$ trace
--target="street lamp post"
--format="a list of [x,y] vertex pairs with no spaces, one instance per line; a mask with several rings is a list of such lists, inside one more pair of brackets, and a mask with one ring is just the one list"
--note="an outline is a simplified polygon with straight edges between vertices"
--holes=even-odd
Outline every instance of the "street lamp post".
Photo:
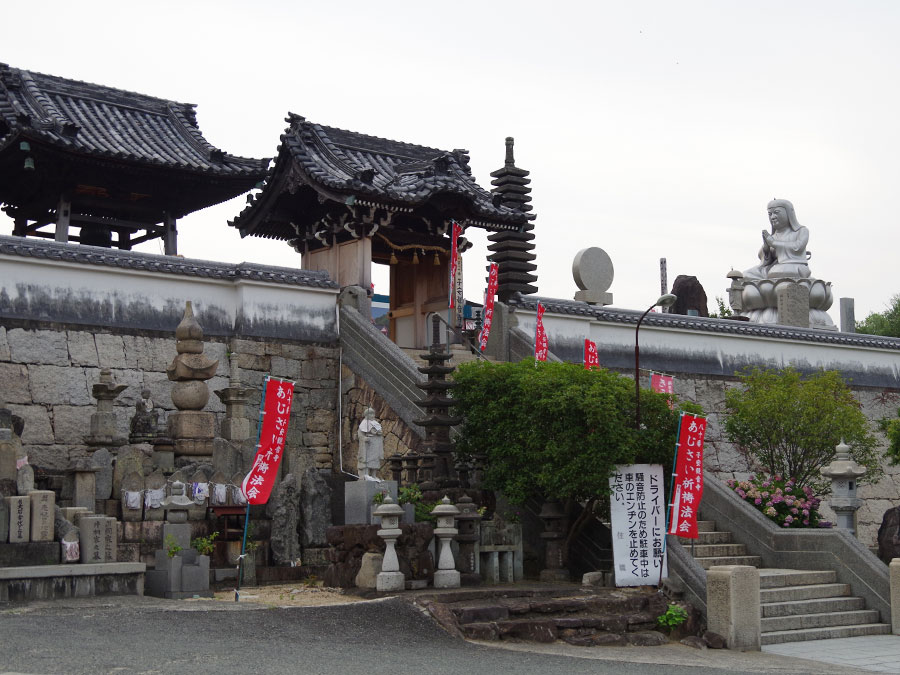
[[635,382],[636,400],[635,423],[635,429],[639,431],[641,422],[640,395],[640,373],[639,338],[639,330],[644,319],[651,310],[658,306],[665,308],[671,306],[677,300],[677,296],[670,294],[664,294],[659,297],[641,316],[638,321],[635,332]]

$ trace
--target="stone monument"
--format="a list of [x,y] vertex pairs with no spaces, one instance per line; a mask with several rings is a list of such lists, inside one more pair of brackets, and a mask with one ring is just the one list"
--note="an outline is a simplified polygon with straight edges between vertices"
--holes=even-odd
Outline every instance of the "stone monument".
[[[831,284],[815,278],[811,275],[808,261],[812,254],[806,249],[810,234],[806,227],[799,225],[792,202],[782,199],[775,199],[768,203],[768,215],[771,226],[770,230],[762,230],[762,245],[759,251],[759,264],[741,273],[733,271],[727,275],[732,281],[728,290],[731,307],[737,315],[744,316],[752,322],[768,324],[779,323],[779,293],[786,293],[781,289],[796,285],[802,286],[809,294],[809,327],[828,330],[838,330],[827,313],[833,302]],[[782,301],[782,306],[792,304],[788,301],[801,295],[789,292]]]
[[187,301],[182,321],[175,330],[177,355],[166,370],[168,379],[174,382],[171,393],[171,398],[178,411],[168,416],[168,433],[174,440],[176,461],[186,456],[192,461],[212,461],[215,422],[214,413],[202,411],[209,399],[208,380],[214,376],[219,362],[203,355],[203,330],[194,317],[191,302]]
[[592,305],[610,305],[613,301],[613,295],[608,292],[614,278],[614,268],[610,257],[603,249],[596,247],[591,247],[582,250],[577,253],[573,261],[572,271],[574,280],[579,289],[573,298],[577,301],[582,301]]
[[375,411],[369,406],[365,411],[365,417],[358,427],[358,456],[357,465],[359,478],[367,480],[377,480],[376,473],[380,469],[384,456],[383,433],[381,425],[375,418]]
[[133,444],[152,443],[158,435],[158,420],[159,414],[152,399],[150,390],[145,388],[141,392],[141,397],[135,405],[135,412],[131,419],[129,441]]
[[100,372],[99,381],[92,385],[92,396],[97,402],[97,411],[90,416],[90,433],[84,440],[86,445],[93,447],[104,446],[110,448],[114,453],[120,446],[125,444],[126,440],[117,435],[116,415],[113,408],[114,401],[127,387],[127,385],[118,385],[114,382],[111,370],[103,367]]

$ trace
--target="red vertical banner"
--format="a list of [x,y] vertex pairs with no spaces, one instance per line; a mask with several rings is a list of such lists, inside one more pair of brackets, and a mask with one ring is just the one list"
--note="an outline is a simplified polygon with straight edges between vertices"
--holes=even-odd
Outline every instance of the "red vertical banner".
[[535,361],[546,361],[548,356],[548,340],[543,323],[543,317],[545,309],[538,301],[537,311],[535,341]]
[[463,229],[456,221],[452,221],[451,244],[450,260],[449,297],[449,305],[451,309],[456,307],[456,287],[458,256],[458,238],[462,233]]
[[[672,395],[674,394],[674,377],[657,373],[651,373],[650,382],[650,387],[652,391]],[[674,409],[674,402],[671,398],[668,403],[670,409]]]
[[264,384],[264,400],[257,452],[251,469],[242,483],[242,490],[249,504],[266,504],[275,482],[283,452],[289,422],[294,386],[294,382],[267,377]]
[[489,273],[488,282],[483,310],[483,322],[482,329],[479,335],[479,347],[482,352],[486,349],[491,329],[495,302],[495,298],[498,288],[499,267],[497,263],[491,263]]
[[598,353],[596,343],[588,339],[585,339],[584,350],[584,369],[599,368],[600,366]]
[[698,539],[697,516],[703,492],[703,451],[705,432],[707,422],[705,418],[687,413],[682,413],[679,426],[678,441],[676,449],[676,467],[673,476],[673,496],[670,508],[670,522],[668,533],[687,538]]

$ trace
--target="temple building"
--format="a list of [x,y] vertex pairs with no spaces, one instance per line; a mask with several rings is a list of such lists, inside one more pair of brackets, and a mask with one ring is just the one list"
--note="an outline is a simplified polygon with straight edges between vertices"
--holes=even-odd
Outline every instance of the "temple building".
[[177,255],[176,221],[189,213],[227,200],[254,188],[265,175],[268,160],[243,158],[230,155],[206,142],[198,127],[194,106],[108,87],[17,69],[0,62],[0,204],[14,222],[13,234],[130,250],[135,245],[161,237],[166,255]]
[[516,292],[535,293],[532,220],[527,172],[514,166],[512,139],[507,139],[506,166],[493,174],[493,193],[481,188],[473,179],[466,150],[445,151],[315,124],[291,113],[275,161],[260,192],[252,197],[243,212],[230,223],[242,234],[286,241],[302,255],[302,269],[326,270],[339,285],[371,288],[371,264],[390,264],[390,296],[389,329],[391,338],[402,347],[422,347],[428,344],[424,318],[430,312],[448,309],[451,223],[489,230],[491,257],[500,264],[500,298],[505,299]]

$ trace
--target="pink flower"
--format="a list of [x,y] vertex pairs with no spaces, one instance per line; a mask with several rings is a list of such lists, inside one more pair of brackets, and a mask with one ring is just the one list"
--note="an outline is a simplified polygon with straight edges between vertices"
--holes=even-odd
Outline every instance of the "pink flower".
[[756,505],[760,505],[762,504],[762,500],[761,498],[757,498],[754,500],[754,504]]
[[795,507],[796,508],[791,508],[791,513],[795,515],[797,515],[799,512],[797,508]]
[[786,493],[790,493],[792,492],[792,488],[789,483],[789,485],[785,488],[784,492]]
[[804,519],[806,520],[803,520],[803,524],[806,526],[809,526],[810,522],[808,519]]
[[789,515],[785,518],[785,524],[788,525],[793,522],[794,519],[793,516]]
[[736,490],[737,494],[742,498],[744,498],[746,497],[746,493],[742,488],[741,490],[740,488]]
[[808,508],[804,508],[802,511],[802,514],[807,517],[810,515],[810,512]]

